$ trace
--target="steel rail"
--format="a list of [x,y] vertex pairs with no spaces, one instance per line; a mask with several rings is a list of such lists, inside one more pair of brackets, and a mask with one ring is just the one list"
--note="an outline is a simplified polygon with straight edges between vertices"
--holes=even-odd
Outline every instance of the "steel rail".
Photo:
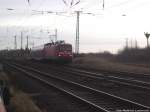
[[[130,78],[124,78],[111,75],[106,75],[105,73],[105,75],[100,73],[96,73],[83,70],[76,69],[72,68],[64,67],[63,68],[68,70],[68,74],[69,72],[72,73],[76,73],[76,75],[78,75],[85,76],[93,78],[105,78],[106,80],[110,80],[109,81],[118,83],[131,86],[145,89],[150,90],[150,83],[148,82],[137,80]],[[58,68],[51,67],[52,70],[52,68],[56,69]]]

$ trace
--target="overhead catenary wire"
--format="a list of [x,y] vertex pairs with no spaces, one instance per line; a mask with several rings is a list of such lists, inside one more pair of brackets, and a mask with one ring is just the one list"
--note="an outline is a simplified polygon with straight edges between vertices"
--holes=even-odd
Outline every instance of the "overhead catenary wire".
[[80,3],[80,0],[78,0],[74,5],[74,6]]
[[74,6],[79,4],[80,2],[80,0],[76,1],[76,2],[73,0],[71,0],[70,4],[69,2],[68,4],[66,0],[62,0],[65,5],[66,6],[71,8],[74,7]]
[[[45,13],[43,12],[46,12],[50,14],[53,14],[62,16],[63,13],[67,13],[66,12],[62,12],[48,11],[41,11],[37,10],[33,10],[31,11],[38,12],[40,15],[40,13],[43,14]],[[76,52],[79,53],[79,24],[77,21],[78,27],[76,33],[77,31],[77,37],[78,37],[76,41],[76,47],[77,45]],[[75,2],[72,0],[71,4],[72,6],[74,2],[74,6],[80,3],[80,0],[79,0],[76,2]],[[79,10],[77,16],[78,14],[78,22],[79,20],[79,16],[80,12]],[[83,14],[93,14],[91,13],[84,13],[83,11]],[[21,43],[21,47],[22,49],[22,45]],[[64,14],[63,16],[65,16]]]
[[[31,6],[30,4],[29,7],[30,12],[27,16],[25,13],[26,12],[25,10],[23,15],[25,16],[19,18],[21,19],[17,21],[22,21],[18,24],[20,25],[16,25],[19,27],[23,26],[23,24],[25,24],[27,20],[28,20],[33,16],[32,11],[33,10]],[[45,0],[41,0],[40,4],[39,4],[35,10],[38,10],[43,4]],[[12,9],[15,11],[18,11],[18,9]],[[28,3],[30,3],[30,0],[27,0]],[[13,10],[10,8],[6,8],[11,10]]]
[[27,0],[27,1],[30,6],[30,0]]
[[74,2],[74,0],[72,0],[70,4],[72,6]]
[[[110,7],[113,7],[125,4],[130,2],[131,1],[135,1],[133,0],[127,0],[118,4],[116,4]],[[76,1],[75,0],[71,0],[70,5],[72,6],[76,5],[80,3],[80,0]],[[40,3],[38,8],[41,7],[42,3],[43,5],[44,0],[42,0]],[[105,7],[105,1],[107,0],[103,0],[103,10]],[[66,1],[67,0],[62,0],[64,4],[68,5]],[[27,17],[26,16],[24,21],[26,21],[27,18],[27,20],[31,17],[28,16]],[[29,3],[32,1],[30,0],[25,0]],[[19,25],[23,26],[21,25],[25,23],[25,22],[20,22],[22,23]],[[109,7],[108,6],[108,8],[109,8]],[[11,11],[11,8],[10,9]],[[37,9],[36,8],[36,10],[37,10]],[[32,17],[32,14],[31,15]],[[95,13],[95,15],[96,15],[96,14]]]
[[[53,14],[61,16],[67,16],[62,14],[64,13],[62,12],[57,12],[51,11],[47,11],[48,14]],[[80,3],[80,0],[76,1],[76,2],[73,0],[71,0],[70,5],[70,6],[74,6]],[[26,17],[28,18],[24,20],[22,24],[21,22],[21,26],[26,23],[26,21],[30,19],[33,15],[29,15],[29,17]],[[97,15],[93,13],[88,13],[83,12],[81,13],[86,14]],[[103,10],[105,6],[104,0],[103,1]],[[64,0],[63,1],[68,5],[68,3]],[[42,15],[44,11],[41,11],[41,13]],[[30,3],[30,0],[27,1]],[[42,4],[43,2],[43,0],[42,0]],[[40,5],[41,5],[41,4],[40,3]],[[45,12],[46,12],[46,11],[45,10]]]
[[[20,17],[19,18],[18,23],[20,20],[20,23],[15,27],[19,27],[19,29],[22,33],[23,32],[23,28],[22,30],[24,24],[28,22],[26,21],[32,18],[30,17],[34,16],[31,14],[32,12],[31,13],[32,9],[31,5],[29,5],[30,13],[26,14],[25,15],[26,11],[26,10],[23,11],[24,15],[23,13],[23,18],[22,16]],[[19,9],[11,8],[5,8],[10,11],[14,11],[17,12],[18,10]],[[43,3],[44,0],[42,0],[38,7],[37,8],[37,9],[41,7]],[[28,4],[30,4],[30,0],[27,0]],[[20,15],[19,14],[19,16],[20,16]],[[16,35],[16,34],[15,33],[15,35]]]
[[[21,17],[20,20],[21,21],[19,25],[17,25],[19,27],[23,26],[23,24],[25,24],[27,22],[27,20],[29,20],[33,15],[36,15],[36,14],[32,14],[32,13],[28,15],[26,15],[24,14],[24,17]],[[64,12],[52,12],[52,11],[47,11],[47,13],[52,13],[53,15],[54,13],[59,16],[66,16],[66,17],[69,17],[69,16],[64,15],[62,13],[64,13]],[[43,0],[40,2],[39,6],[35,9],[34,10],[31,8],[31,5],[29,5],[30,6],[30,9],[31,11],[35,11],[38,12],[37,10],[42,6],[45,0]],[[72,6],[74,2],[76,6],[76,5],[79,4],[80,0],[78,0],[76,3],[74,0],[71,1]],[[30,0],[27,0],[28,4],[30,4]],[[67,4],[67,2],[65,0],[63,0],[64,3]],[[10,8],[8,10],[15,10],[16,11],[16,9],[12,9]],[[44,11],[38,11],[41,12],[43,15]],[[46,12],[46,11],[45,11]]]
[[[107,7],[105,7],[105,9],[109,9],[119,7],[130,3],[136,0],[125,0],[127,1],[122,1],[119,3],[117,3]],[[107,0],[105,0],[105,1],[106,1]],[[105,2],[105,4],[106,4],[106,3]]]
[[67,2],[64,0],[62,0],[65,5],[68,6]]
[[[33,9],[32,8],[30,4],[29,6],[31,13],[32,14],[29,14],[26,18],[24,15],[23,22],[20,23],[20,27],[21,26],[25,23],[26,23],[26,21],[30,19],[33,15],[32,13]],[[41,0],[40,4],[34,9],[37,10],[41,7],[42,7],[43,3],[44,5],[45,0]],[[30,0],[27,1],[30,3]]]
[[[20,19],[22,19],[22,20],[18,26],[18,27],[22,27],[23,25],[23,24],[27,23],[28,20],[32,18],[31,17],[34,15],[32,13],[28,15],[26,15]],[[43,3],[44,0],[42,0],[38,7],[37,8],[37,9],[41,7]],[[31,5],[29,8],[30,8],[30,11],[32,11]],[[22,30],[21,29],[21,31],[22,31]]]

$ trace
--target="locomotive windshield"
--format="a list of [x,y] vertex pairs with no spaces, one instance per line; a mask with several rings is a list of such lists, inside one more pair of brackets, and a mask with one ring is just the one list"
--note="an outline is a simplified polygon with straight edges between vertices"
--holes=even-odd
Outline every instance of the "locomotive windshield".
[[72,46],[70,45],[63,45],[59,46],[59,51],[72,51]]

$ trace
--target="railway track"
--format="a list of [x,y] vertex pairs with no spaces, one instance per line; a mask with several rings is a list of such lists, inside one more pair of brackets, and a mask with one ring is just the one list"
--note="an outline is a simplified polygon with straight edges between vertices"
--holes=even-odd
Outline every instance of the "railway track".
[[91,71],[95,73],[96,74],[103,73],[108,75],[109,76],[117,77],[120,78],[124,78],[128,79],[137,80],[145,82],[150,82],[150,74],[146,73],[136,73],[136,70],[135,72],[127,71],[122,71],[116,70],[112,71],[112,70],[107,71],[103,69],[99,70],[88,68],[75,66],[74,65],[68,66],[66,64],[66,68],[69,68],[75,70],[83,71],[87,71],[91,73]]
[[150,109],[150,107],[146,106],[143,105],[129,100],[123,99],[125,98],[118,97],[114,95],[110,94],[107,93],[90,87],[79,83],[74,82],[70,80],[65,79],[63,78],[39,71],[37,69],[31,68],[24,66],[16,64],[6,64],[9,66],[20,71],[25,73],[29,76],[35,79],[54,87],[67,94],[72,96],[72,97],[76,98],[81,101],[91,106],[93,106],[93,108],[95,108],[99,111],[106,111],[104,112],[113,111],[126,109],[129,110],[146,110]]
[[[96,72],[92,70],[93,72],[90,71],[84,68],[83,69],[75,66],[66,66],[68,65],[62,66],[56,65],[52,66],[54,65],[51,66],[48,64],[46,64],[47,68],[49,66],[53,69],[57,70],[59,66],[60,68],[61,66],[61,70],[68,71],[70,72],[68,73],[74,73],[75,71],[76,75],[78,73],[79,75],[83,74],[89,77],[99,78],[101,77],[102,79],[102,77],[106,79],[113,81],[111,82],[116,82],[121,84],[128,85],[135,87],[137,87],[145,89],[150,90],[150,74],[140,74],[132,72],[119,71],[102,71],[102,73],[99,72],[101,71],[97,72]],[[55,67],[56,66],[58,67]],[[103,73],[104,72],[104,75]]]
[[[47,68],[52,69],[59,72],[59,71],[63,73],[63,72],[71,74],[79,75],[80,76],[84,76],[97,79],[102,78],[108,80],[112,82],[117,83],[124,85],[140,88],[146,90],[150,90],[150,75],[146,74],[139,74],[137,75],[134,73],[125,72],[117,71],[117,73],[102,74],[102,73],[88,71],[81,69],[79,69],[75,67],[68,66],[52,65],[52,66],[48,64],[45,65],[47,66],[44,66],[44,64],[41,65],[43,66]],[[42,67],[37,65],[39,64],[39,63],[35,65],[38,67]],[[30,63],[31,65],[36,63]],[[149,81],[144,81],[147,80]]]
[[[150,85],[146,85],[146,86],[138,82],[131,81],[131,80],[129,81],[125,79],[125,81],[123,80],[118,80],[121,78],[117,78],[117,81],[116,78],[108,78],[106,74],[106,76],[102,76],[98,74],[85,71],[76,69],[72,71],[72,67],[71,69],[64,66],[54,65],[47,65],[39,63],[21,63],[27,66],[29,65],[34,68],[37,69],[41,68],[40,69],[40,70],[54,75],[60,77],[64,79],[70,80],[74,82],[82,84],[98,90],[106,92],[123,98],[126,99],[143,104],[149,106],[150,106],[150,101],[148,100],[146,100],[150,98],[149,91],[150,93],[149,86]],[[83,72],[78,72],[78,71],[82,71]],[[93,75],[96,74],[97,76]]]
[[[105,75],[107,74],[96,73],[83,70],[74,68],[66,67],[64,65],[62,70],[69,71],[71,73],[76,73],[76,74],[78,73],[79,75],[84,74],[84,76],[95,78],[103,78],[109,80],[109,81],[121,84],[130,86],[139,88],[143,89],[150,90],[150,82],[141,80],[143,79],[143,78],[140,80],[138,78],[137,80],[135,75],[135,77],[124,77],[126,76],[122,77],[118,75],[121,74],[125,73],[124,74],[124,75],[128,74],[124,72],[117,72],[119,73],[115,75],[113,74],[114,75],[109,74]],[[150,79],[150,75],[145,74],[141,76],[140,77],[144,76],[142,77],[147,76],[145,77]],[[132,74],[131,72],[130,74]]]
[[[60,71],[59,73],[64,72],[69,74],[73,74],[86,77],[97,79],[102,79],[102,78],[110,81],[111,82],[120,84],[139,88],[146,90],[150,90],[150,83],[148,82],[144,82],[146,81],[139,80],[132,78],[125,78],[118,76],[109,75],[98,73],[91,72],[87,71],[74,68],[71,68],[67,66],[68,67],[63,66],[59,66],[61,67],[61,71],[60,70],[58,66],[56,67],[52,66],[48,68],[55,70],[56,71]],[[150,79],[150,76],[149,77]]]

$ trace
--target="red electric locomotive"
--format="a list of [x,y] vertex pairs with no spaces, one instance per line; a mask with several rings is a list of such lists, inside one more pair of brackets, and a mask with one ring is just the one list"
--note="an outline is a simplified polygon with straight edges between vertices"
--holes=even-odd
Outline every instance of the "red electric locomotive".
[[31,58],[37,60],[49,60],[62,61],[71,62],[73,57],[72,49],[72,45],[70,44],[68,44],[63,41],[58,41],[54,43],[48,43],[41,46],[35,47],[31,50]]

